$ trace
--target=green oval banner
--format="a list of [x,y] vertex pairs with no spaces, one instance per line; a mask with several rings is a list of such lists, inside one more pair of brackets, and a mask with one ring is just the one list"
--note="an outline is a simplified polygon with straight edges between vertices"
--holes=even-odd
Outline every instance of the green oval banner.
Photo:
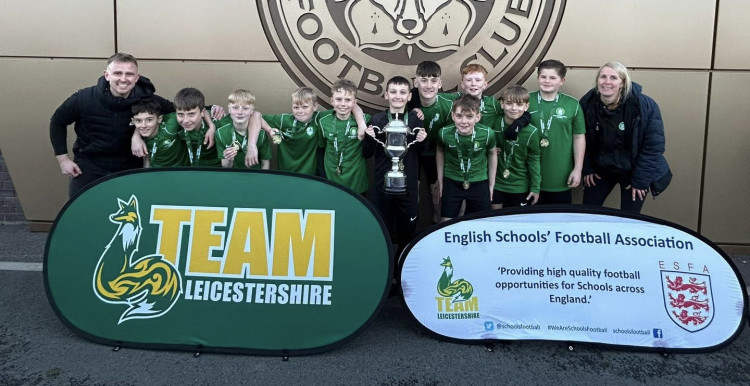
[[354,337],[376,313],[388,291],[392,270],[390,241],[384,226],[373,207],[359,195],[321,179],[283,173],[208,169],[164,169],[131,171],[111,176],[72,199],[58,216],[47,241],[44,264],[45,285],[50,303],[63,322],[80,335],[101,343],[131,347],[289,355],[308,354],[334,348]]

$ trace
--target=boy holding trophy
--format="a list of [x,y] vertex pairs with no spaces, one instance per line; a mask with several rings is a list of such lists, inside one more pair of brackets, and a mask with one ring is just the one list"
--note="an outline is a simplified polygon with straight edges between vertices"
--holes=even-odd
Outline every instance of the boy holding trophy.
[[423,128],[423,122],[414,111],[406,113],[406,104],[411,99],[410,82],[402,76],[397,76],[390,79],[387,83],[384,97],[390,106],[387,110],[374,115],[366,131],[363,149],[366,158],[374,157],[374,178],[368,196],[383,217],[389,230],[393,234],[398,245],[396,257],[411,240],[415,232],[419,212],[418,195],[419,157],[426,147],[425,139],[427,135]]

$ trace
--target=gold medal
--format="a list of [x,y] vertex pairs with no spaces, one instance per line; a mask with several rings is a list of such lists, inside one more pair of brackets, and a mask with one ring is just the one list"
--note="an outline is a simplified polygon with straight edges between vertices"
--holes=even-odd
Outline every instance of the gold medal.
[[277,132],[272,135],[272,142],[277,145],[281,143],[283,139],[282,135]]
[[340,166],[337,166],[336,171],[337,175],[341,175],[342,174],[342,170],[341,170]]
[[470,186],[470,182],[469,181],[465,181],[464,180],[463,185],[464,190],[468,190]]
[[544,138],[540,140],[540,146],[543,148],[545,148],[549,146],[549,140],[546,138]]
[[238,141],[234,141],[231,146],[235,151],[239,151],[240,147],[240,143]]
[[400,160],[398,165],[399,171],[403,171],[404,169],[404,165],[402,160]]
[[507,169],[506,168],[503,172],[502,176],[507,179],[510,175],[510,171]]

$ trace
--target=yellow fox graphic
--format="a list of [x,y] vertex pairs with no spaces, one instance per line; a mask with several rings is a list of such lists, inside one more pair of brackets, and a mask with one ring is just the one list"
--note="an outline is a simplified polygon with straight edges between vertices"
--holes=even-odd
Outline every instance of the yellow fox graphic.
[[144,256],[134,261],[142,232],[137,199],[133,194],[127,202],[117,198],[119,210],[109,216],[110,221],[119,225],[113,237],[104,249],[94,273],[93,288],[96,295],[104,302],[116,304],[124,304],[128,306],[119,319],[118,324],[131,319],[158,317],[167,312],[175,303],[181,293],[181,281],[179,273],[173,264],[157,254]]

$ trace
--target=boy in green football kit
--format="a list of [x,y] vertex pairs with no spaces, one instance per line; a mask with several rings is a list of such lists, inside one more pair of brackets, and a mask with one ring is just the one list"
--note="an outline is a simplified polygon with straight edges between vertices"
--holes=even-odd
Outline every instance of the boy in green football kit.
[[439,184],[442,196],[441,211],[442,221],[446,221],[459,215],[462,203],[466,201],[466,214],[482,211],[490,209],[497,167],[497,159],[495,135],[491,128],[479,123],[481,118],[479,99],[465,93],[454,100],[452,111],[453,124],[442,128],[437,137],[436,160]]
[[463,92],[440,94],[446,98],[456,100],[454,99],[463,94],[469,94],[480,100],[480,110],[481,118],[480,123],[488,127],[493,127],[497,118],[500,114],[501,108],[497,100],[492,96],[483,95],[488,85],[486,78],[488,72],[482,65],[476,64],[469,64],[461,70],[461,86]]
[[247,167],[245,160],[247,152],[249,133],[258,132],[258,130],[250,130],[251,126],[260,127],[260,114],[255,111],[255,97],[249,90],[239,89],[228,95],[228,107],[229,115],[216,122],[217,129],[215,138],[217,153],[223,167],[230,168],[269,169],[270,161],[272,155],[270,141],[265,131],[260,130],[256,144],[260,163]]
[[216,146],[212,146],[208,149],[209,144],[204,144],[204,138],[207,132],[215,129],[213,124],[206,124],[202,119],[206,115],[204,106],[205,102],[204,95],[198,90],[194,88],[185,88],[177,92],[174,101],[176,113],[176,121],[183,130],[179,132],[179,137],[186,143],[188,152],[189,166],[221,167],[221,163],[218,157]]
[[558,91],[565,82],[566,70],[564,64],[556,60],[545,60],[537,67],[539,90],[530,94],[529,105],[533,125],[540,129],[541,165],[541,187],[539,204],[572,204],[572,189],[580,185],[586,144],[584,116],[577,99]]
[[292,114],[281,114],[275,115],[263,114],[263,129],[281,136],[282,141],[278,143],[276,151],[277,165],[279,170],[316,176],[317,166],[316,150],[320,139],[320,131],[315,129],[314,121],[318,114],[317,110],[318,106],[314,92],[308,87],[301,87],[292,94]]
[[[369,183],[365,161],[362,150],[362,141],[365,135],[366,125],[358,123],[352,113],[356,105],[356,96],[357,88],[351,81],[344,79],[338,79],[332,86],[331,104],[334,109],[332,113],[324,114],[319,114],[315,121],[316,127],[320,130],[321,136],[320,143],[325,147],[324,168],[327,179],[347,187],[365,196]],[[369,115],[364,114],[364,123],[370,119]]]
[[492,209],[499,209],[503,207],[522,206],[528,203],[534,205],[538,201],[541,181],[540,168],[540,145],[539,130],[532,125],[528,124],[530,117],[526,112],[529,106],[529,97],[528,90],[520,85],[515,85],[504,90],[501,96],[503,114],[494,127],[497,138],[498,150],[498,168],[496,176],[495,191],[492,203]]
[[441,69],[437,63],[432,61],[424,61],[418,64],[414,82],[419,98],[417,103],[407,105],[407,108],[419,108],[423,115],[424,128],[427,133],[427,147],[422,154],[419,161],[420,169],[424,170],[429,184],[433,205],[433,222],[437,223],[440,219],[440,192],[437,182],[437,170],[435,158],[437,134],[443,127],[451,122],[451,111],[453,100],[438,92],[442,86]]
[[135,127],[137,133],[141,136],[149,151],[143,159],[144,167],[177,167],[189,165],[187,149],[183,141],[178,139],[179,127],[176,123],[176,118],[174,113],[167,115],[168,119],[174,119],[174,124],[170,125],[162,123],[161,108],[157,101],[150,99],[145,99],[134,104],[131,110],[133,114],[132,122]]

